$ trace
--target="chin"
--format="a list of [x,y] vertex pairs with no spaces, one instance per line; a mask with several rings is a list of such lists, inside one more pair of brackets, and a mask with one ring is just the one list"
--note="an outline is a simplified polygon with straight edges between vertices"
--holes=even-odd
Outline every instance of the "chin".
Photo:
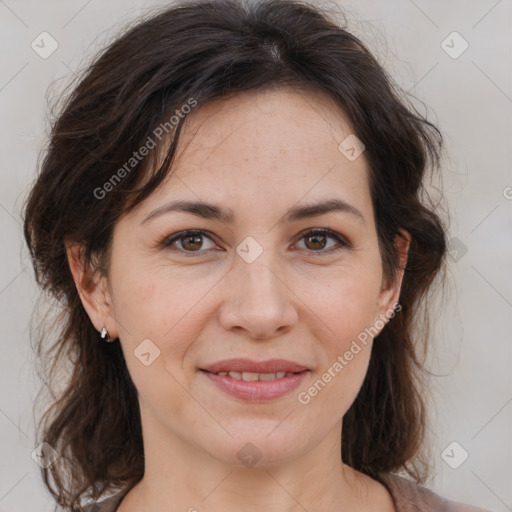
[[[306,436],[293,436],[288,433],[283,431],[280,436],[275,432],[269,435],[272,430],[266,430],[264,433],[258,432],[251,433],[249,429],[245,435],[239,435],[229,440],[229,445],[222,446],[217,444],[215,450],[208,449],[208,453],[221,462],[240,467],[255,468],[277,467],[290,462],[297,458],[306,447],[299,444],[299,439],[309,438]],[[273,428],[276,429],[276,423],[274,422]]]

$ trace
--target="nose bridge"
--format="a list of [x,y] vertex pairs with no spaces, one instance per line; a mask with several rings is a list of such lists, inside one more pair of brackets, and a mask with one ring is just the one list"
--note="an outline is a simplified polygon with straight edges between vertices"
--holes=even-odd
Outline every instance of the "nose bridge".
[[246,260],[241,256],[235,264],[236,268],[235,271],[239,277],[240,286],[239,291],[241,296],[247,302],[252,303],[262,310],[266,304],[269,310],[272,308],[281,307],[284,299],[282,278],[278,278],[279,274],[283,272],[282,267],[277,260],[275,251],[267,246],[254,261]]
[[256,249],[249,243],[248,247],[241,244],[241,248],[249,251],[235,256],[228,289],[228,296],[224,303],[221,318],[226,329],[243,328],[250,332],[251,336],[261,338],[270,337],[290,326],[296,319],[296,313],[291,296],[284,282],[284,271],[274,250],[268,248],[262,249],[254,260],[245,256]]
[[276,304],[281,301],[282,292],[281,288],[283,285],[280,279],[278,279],[279,273],[278,265],[275,264],[274,259],[270,257],[264,259],[260,259],[251,264],[243,263],[240,264],[240,271],[243,276],[242,287],[246,288],[245,294],[251,299],[259,299],[264,298]]

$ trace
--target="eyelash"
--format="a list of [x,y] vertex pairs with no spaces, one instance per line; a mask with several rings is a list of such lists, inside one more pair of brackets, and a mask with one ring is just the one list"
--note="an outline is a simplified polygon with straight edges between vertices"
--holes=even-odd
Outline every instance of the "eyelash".
[[[312,229],[301,234],[298,241],[308,237],[317,236],[324,236],[332,238],[338,242],[338,246],[323,250],[314,251],[305,249],[309,253],[314,256],[321,256],[334,253],[344,249],[349,249],[352,247],[348,240],[343,237],[339,234],[326,228],[320,229]],[[176,242],[191,236],[203,236],[209,239],[213,242],[214,241],[207,231],[201,230],[186,230],[167,237],[158,244],[160,247],[184,254],[188,257],[196,257],[202,253],[208,252],[208,250],[189,251],[182,249],[172,248],[171,246]]]

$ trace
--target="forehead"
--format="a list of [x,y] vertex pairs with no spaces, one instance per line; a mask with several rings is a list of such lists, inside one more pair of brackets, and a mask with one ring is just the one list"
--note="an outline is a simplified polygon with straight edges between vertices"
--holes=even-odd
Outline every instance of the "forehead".
[[325,93],[309,90],[303,91],[287,88],[246,92],[226,99],[213,101],[192,111],[188,116],[181,134],[172,170],[167,179],[147,201],[152,205],[171,196],[192,200],[214,200],[222,204],[229,199],[234,209],[250,204],[259,208],[274,209],[285,203],[296,203],[302,199],[309,201],[330,199],[336,196],[356,204],[361,211],[370,199],[367,181],[367,165],[363,154],[355,160],[348,159],[338,146],[354,132],[339,107]]
[[[327,94],[312,89],[300,90],[287,87],[250,91],[213,101],[192,112],[188,117],[181,146],[187,146],[187,151],[204,151],[229,150],[236,154],[236,144],[228,140],[233,138],[254,150],[249,156],[253,157],[262,156],[260,144],[265,143],[265,157],[271,157],[274,150],[281,152],[287,150],[302,154],[313,148],[313,144],[318,144],[321,138],[334,140],[342,135],[345,137],[354,132],[346,117],[339,106]],[[306,145],[300,144],[309,139],[311,143]]]

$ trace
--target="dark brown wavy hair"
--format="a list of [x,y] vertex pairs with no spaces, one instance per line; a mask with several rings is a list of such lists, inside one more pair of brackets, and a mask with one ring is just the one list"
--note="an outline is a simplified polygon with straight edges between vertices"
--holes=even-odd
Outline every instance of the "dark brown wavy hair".
[[[358,138],[364,143],[384,275],[389,282],[396,274],[399,259],[394,241],[402,228],[412,235],[400,298],[401,311],[383,328],[373,348],[367,376],[356,399],[343,420],[342,461],[379,481],[381,472],[404,472],[422,484],[430,472],[426,444],[425,362],[427,331],[416,320],[420,309],[428,319],[427,298],[445,267],[446,227],[427,190],[427,179],[438,174],[444,144],[440,130],[419,112],[359,39],[346,29],[346,17],[337,9],[329,10],[298,0],[243,1],[239,0],[196,0],[174,4],[135,23],[99,54],[72,86],[51,126],[49,146],[40,161],[39,172],[27,198],[24,213],[24,235],[30,251],[37,282],[53,301],[49,311],[57,313],[52,324],[48,312],[34,331],[35,347],[44,383],[42,390],[51,391],[50,402],[38,424],[38,442],[48,442],[61,457],[41,473],[46,486],[64,510],[81,510],[81,498],[99,499],[107,491],[135,486],[144,475],[144,455],[137,392],[129,374],[119,342],[102,343],[81,302],[67,259],[65,240],[82,245],[85,261],[96,271],[108,273],[107,259],[115,223],[154,191],[170,173],[181,128],[186,119],[182,109],[193,98],[198,108],[213,100],[248,91],[281,86],[322,92],[336,102],[345,114]],[[133,156],[174,114],[177,122],[153,152],[131,166],[106,194],[104,186]]]

